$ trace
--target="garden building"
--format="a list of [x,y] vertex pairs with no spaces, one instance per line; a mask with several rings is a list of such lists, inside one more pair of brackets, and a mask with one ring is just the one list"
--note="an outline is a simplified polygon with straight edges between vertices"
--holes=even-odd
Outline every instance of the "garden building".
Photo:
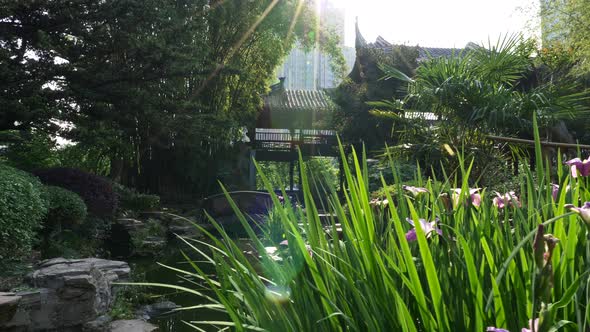
[[[278,83],[272,86],[270,92],[264,99],[264,105],[257,119],[256,127],[250,134],[251,148],[251,159],[262,161],[285,162],[289,163],[289,189],[294,190],[294,170],[298,163],[300,151],[304,160],[316,156],[337,157],[338,153],[336,131],[329,129],[328,124],[330,114],[336,106],[324,90],[289,90],[284,87],[285,78],[280,78]],[[256,168],[251,164],[250,171],[250,185],[252,189],[256,189]]]

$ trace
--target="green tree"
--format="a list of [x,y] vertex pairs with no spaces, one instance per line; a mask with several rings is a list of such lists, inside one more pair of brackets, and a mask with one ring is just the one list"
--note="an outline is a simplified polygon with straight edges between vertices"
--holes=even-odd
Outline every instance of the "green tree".
[[582,101],[589,95],[574,82],[570,82],[549,80],[541,68],[537,68],[532,54],[535,50],[534,43],[524,41],[519,37],[506,37],[495,45],[475,48],[449,58],[435,58],[421,64],[416,71],[416,75],[412,78],[391,67],[385,68],[388,77],[408,82],[407,94],[402,103],[405,110],[412,110],[432,112],[441,119],[441,126],[453,131],[459,142],[470,136],[474,129],[489,134],[508,134],[528,138],[532,137],[532,120],[534,113],[540,118],[540,125],[548,138],[552,135],[552,127],[561,120],[586,115],[586,108]]
[[572,52],[576,60],[576,73],[581,74],[590,72],[590,2],[583,0],[565,0],[563,1],[541,1],[541,20],[543,32],[544,45],[543,46],[547,48],[564,46]]
[[[536,49],[534,44],[516,36],[503,38],[494,46],[471,48],[449,58],[434,58],[421,63],[412,79],[393,67],[383,66],[389,78],[407,83],[407,92],[404,98],[388,105],[380,114],[387,116],[396,115],[396,134],[400,141],[387,151],[400,157],[418,161],[423,169],[441,176],[442,168],[451,169],[458,165],[451,148],[461,149],[466,159],[475,161],[472,172],[482,185],[496,185],[498,181],[504,181],[511,171],[506,168],[510,151],[500,149],[486,136],[491,134],[533,139],[533,117],[537,117],[543,138],[559,142],[576,143],[566,123],[571,120],[579,122],[588,114],[585,102],[589,94],[574,80],[562,79],[548,67],[531,56]],[[408,112],[429,112],[439,119],[434,126],[403,116]]]
[[1,0],[0,5],[0,65],[2,69],[0,73],[0,81],[2,85],[0,92],[0,131],[11,130],[26,130],[33,128],[55,130],[55,125],[49,121],[58,111],[60,93],[55,91],[49,84],[62,75],[63,63],[56,64],[54,60],[57,55],[51,51],[49,36],[59,39],[65,44],[67,35],[65,27],[59,24],[62,18],[49,19],[42,7],[33,1],[17,1]]
[[398,80],[384,80],[385,73],[379,64],[396,68],[405,74],[412,76],[417,65],[418,51],[417,47],[397,45],[386,51],[382,49],[367,47],[358,47],[357,48],[357,61],[350,76],[331,94],[335,103],[339,106],[334,115],[332,121],[333,127],[337,129],[347,143],[355,144],[360,152],[362,143],[369,149],[382,149],[384,142],[390,142],[394,139],[392,135],[393,123],[390,119],[375,117],[370,113],[374,108],[390,102],[384,102],[380,104],[371,104],[368,102],[401,98],[405,95],[401,88],[405,85]]
[[[318,33],[326,48],[333,51],[336,40],[328,33],[314,32],[315,18],[312,3],[292,0],[287,1],[265,0],[243,1],[170,0],[72,1],[27,0],[16,2],[4,2],[0,27],[7,33],[2,35],[2,61],[11,61],[9,76],[21,81],[14,86],[31,85],[30,91],[5,93],[0,102],[18,104],[23,111],[4,111],[0,117],[4,129],[35,130],[36,126],[67,122],[71,127],[52,127],[46,131],[52,133],[56,131],[92,152],[96,172],[107,172],[112,178],[145,191],[158,192],[170,190],[178,194],[199,192],[204,193],[216,185],[216,173],[221,162],[231,156],[237,142],[242,135],[242,127],[252,125],[274,71],[297,39],[310,47]],[[40,106],[25,104],[22,96],[36,96]],[[39,66],[38,75],[26,66]],[[28,55],[30,59],[24,62],[18,60]]]

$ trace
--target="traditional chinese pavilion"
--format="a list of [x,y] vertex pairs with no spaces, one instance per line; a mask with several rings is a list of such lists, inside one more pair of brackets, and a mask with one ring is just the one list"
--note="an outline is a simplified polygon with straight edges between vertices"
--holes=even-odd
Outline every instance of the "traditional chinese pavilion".
[[[280,82],[272,86],[270,92],[264,99],[264,105],[257,119],[256,127],[250,135],[251,145],[251,158],[260,161],[288,162],[290,166],[290,190],[294,189],[293,176],[295,167],[298,163],[300,150],[304,159],[316,156],[338,156],[338,145],[335,131],[327,128],[328,115],[336,108],[324,90],[287,90],[284,86],[284,78],[279,78]],[[250,186],[255,187],[255,167],[250,166]]]

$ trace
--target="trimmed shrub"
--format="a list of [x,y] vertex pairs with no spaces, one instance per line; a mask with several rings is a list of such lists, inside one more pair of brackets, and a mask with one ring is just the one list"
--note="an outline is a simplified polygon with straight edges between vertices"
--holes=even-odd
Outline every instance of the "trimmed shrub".
[[160,197],[156,195],[142,194],[136,194],[123,201],[122,199],[122,204],[124,208],[136,211],[150,211],[157,210],[160,205]]
[[142,194],[133,189],[129,188],[117,183],[113,183],[113,187],[117,194],[119,199],[119,208],[126,210],[137,211],[150,211],[157,210],[160,206],[160,197],[156,195]]
[[35,239],[36,232],[40,227],[42,221],[47,211],[47,204],[42,184],[34,177],[27,173],[15,169],[11,167],[0,164],[0,260],[9,259],[17,259],[26,255],[30,252],[32,246]]
[[86,218],[87,210],[85,203],[80,196],[73,192],[63,188],[55,186],[46,186],[46,192],[48,193],[49,207],[45,221],[49,227],[55,226],[62,227],[67,227],[79,224]]
[[79,195],[84,201],[87,207],[89,213],[99,217],[109,217],[113,216],[116,210],[118,201],[116,195],[110,182],[102,177],[80,170],[71,168],[52,168],[36,171],[35,174],[40,178],[43,183],[64,188],[69,190]]

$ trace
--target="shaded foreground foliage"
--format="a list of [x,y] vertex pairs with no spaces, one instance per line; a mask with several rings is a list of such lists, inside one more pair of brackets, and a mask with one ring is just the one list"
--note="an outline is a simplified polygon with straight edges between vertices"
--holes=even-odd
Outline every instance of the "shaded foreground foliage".
[[0,261],[16,257],[29,255],[36,233],[41,227],[41,223],[47,212],[48,208],[48,203],[45,198],[45,194],[43,186],[37,178],[25,172],[0,164]]
[[[334,193],[325,197],[325,206],[335,217],[326,231],[320,221],[306,174],[302,172],[305,209],[293,207],[286,196],[285,208],[275,210],[273,218],[283,224],[287,241],[282,251],[268,250],[265,238],[255,234],[242,213],[236,210],[259,255],[254,263],[212,219],[222,237],[211,236],[210,252],[199,251],[187,238],[185,242],[216,268],[215,276],[208,275],[191,260],[192,270],[176,272],[195,277],[198,281],[195,289],[166,285],[204,298],[207,304],[185,309],[210,309],[227,312],[228,322],[186,322],[198,329],[204,325],[233,326],[236,330],[291,331],[482,331],[491,326],[517,331],[529,325],[529,320],[541,317],[538,331],[561,328],[586,332],[590,323],[588,300],[589,241],[586,237],[588,230],[576,215],[567,212],[564,206],[590,200],[586,177],[574,179],[561,165],[553,176],[543,166],[540,152],[536,155],[538,167],[535,174],[528,172],[520,176],[520,188],[514,188],[520,197],[520,202],[510,201],[512,194],[492,195],[484,189],[480,190],[481,203],[475,204],[469,188],[470,164],[460,159],[460,168],[448,172],[440,189],[434,190],[431,179],[417,178],[417,183],[429,191],[419,194],[403,191],[401,181],[393,181],[398,188],[394,197],[387,194],[387,204],[370,204],[366,161],[353,153],[353,162],[345,167],[346,186],[342,200]],[[536,240],[536,250],[532,246],[532,237],[550,233],[560,241],[548,255],[543,240]],[[419,219],[438,222],[429,224],[435,232],[425,233],[428,228],[416,227],[412,232],[407,217],[417,225]],[[340,241],[335,224],[336,220],[342,225],[342,237]],[[553,191],[552,178],[564,189]],[[203,287],[215,293],[210,297],[200,292]],[[273,194],[274,204],[281,204]]]

